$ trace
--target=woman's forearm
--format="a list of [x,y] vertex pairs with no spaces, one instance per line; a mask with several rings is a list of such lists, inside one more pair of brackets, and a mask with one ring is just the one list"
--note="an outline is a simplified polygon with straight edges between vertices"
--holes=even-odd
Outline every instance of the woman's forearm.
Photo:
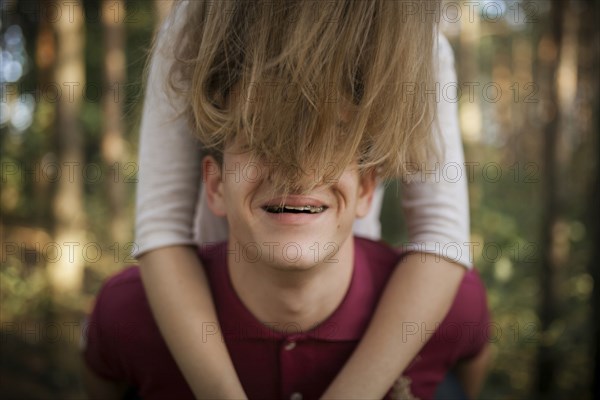
[[179,246],[172,246],[151,251],[140,257],[141,275],[148,299],[158,326],[172,354],[196,398],[216,398],[237,399],[246,397],[236,373],[221,335],[217,317],[206,276],[193,247]]
[[322,397],[329,399],[381,399],[428,340],[422,339],[423,329],[428,329],[427,339],[431,338],[431,331],[442,321],[449,310],[466,268],[440,258],[436,254],[412,253],[404,258],[391,276],[367,331],[350,359]]

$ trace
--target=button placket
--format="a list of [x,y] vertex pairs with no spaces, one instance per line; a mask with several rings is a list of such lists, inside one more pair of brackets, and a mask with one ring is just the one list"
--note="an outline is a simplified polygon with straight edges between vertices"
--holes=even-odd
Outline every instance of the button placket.
[[292,350],[296,347],[297,343],[296,341],[289,341],[285,344],[284,349],[288,351]]
[[303,395],[302,394],[298,392],[291,393],[290,400],[301,400],[303,399]]
[[297,390],[301,388],[298,385],[298,369],[302,359],[303,359],[300,342],[304,340],[304,336],[297,334],[291,334],[284,338],[279,347],[280,357],[280,366],[281,370],[282,386],[281,386],[283,398],[288,398],[292,400],[302,400],[304,396]]

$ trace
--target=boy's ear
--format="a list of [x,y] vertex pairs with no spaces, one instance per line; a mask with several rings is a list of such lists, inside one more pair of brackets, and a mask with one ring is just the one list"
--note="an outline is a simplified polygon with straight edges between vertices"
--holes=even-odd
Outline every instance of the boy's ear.
[[221,167],[213,157],[209,155],[204,157],[202,161],[202,177],[206,192],[207,202],[209,209],[217,216],[223,217],[226,216],[226,211],[223,193],[223,186],[221,172]]
[[356,209],[356,217],[361,218],[365,217],[368,213],[370,209],[374,193],[377,183],[377,175],[375,169],[364,172],[359,178],[359,189],[357,202]]

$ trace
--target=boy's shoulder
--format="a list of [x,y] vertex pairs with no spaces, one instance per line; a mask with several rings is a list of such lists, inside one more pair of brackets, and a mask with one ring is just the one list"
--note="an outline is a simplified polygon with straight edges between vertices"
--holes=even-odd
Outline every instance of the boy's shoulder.
[[97,297],[97,302],[104,301],[108,298],[111,304],[119,304],[119,301],[126,297],[130,300],[133,297],[137,297],[140,295],[144,295],[144,291],[139,268],[137,265],[129,265],[122,269],[122,270],[106,279],[106,280],[103,284]]
[[121,301],[124,296],[129,300],[134,297],[146,296],[145,294],[141,277],[139,266],[135,265],[129,265],[117,273],[109,277],[104,283],[98,295],[98,300],[99,300],[110,295],[110,303],[119,304],[120,299]]
[[94,308],[94,321],[104,327],[117,325],[123,323],[130,324],[138,324],[142,323],[153,324],[152,314],[148,304],[138,265],[130,265],[107,279],[102,286],[96,298],[96,304]]
[[393,247],[382,241],[376,241],[362,237],[354,236],[355,254],[355,264],[360,267],[362,263],[369,268],[368,269],[376,273],[387,275],[391,273],[405,255],[400,249]]
[[116,274],[113,275],[107,279],[103,286],[107,288],[115,289],[124,286],[136,286],[141,285],[141,279],[139,267],[136,265],[128,265]]
[[395,248],[382,241],[376,241],[358,236],[354,236],[355,248],[357,252],[361,252],[368,256],[373,260],[378,260],[384,262],[386,261],[399,260],[403,255],[400,249]]

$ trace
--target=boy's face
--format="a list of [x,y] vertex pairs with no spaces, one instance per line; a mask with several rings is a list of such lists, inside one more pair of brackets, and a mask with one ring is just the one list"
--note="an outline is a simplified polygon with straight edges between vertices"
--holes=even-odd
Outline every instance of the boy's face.
[[[251,159],[250,152],[241,152],[239,144],[232,144],[225,149],[222,167],[210,156],[203,158],[203,175],[209,207],[217,216],[227,216],[230,232],[230,240],[239,243],[239,251],[245,261],[267,263],[279,269],[294,270],[303,270],[324,262],[336,262],[335,255],[342,244],[351,237],[354,219],[367,215],[376,183],[374,174],[366,174],[360,178],[356,165],[347,167],[336,183],[320,186],[306,195],[290,195],[284,199],[274,193],[268,182],[268,169],[265,164]],[[286,207],[280,208],[283,199]]]

